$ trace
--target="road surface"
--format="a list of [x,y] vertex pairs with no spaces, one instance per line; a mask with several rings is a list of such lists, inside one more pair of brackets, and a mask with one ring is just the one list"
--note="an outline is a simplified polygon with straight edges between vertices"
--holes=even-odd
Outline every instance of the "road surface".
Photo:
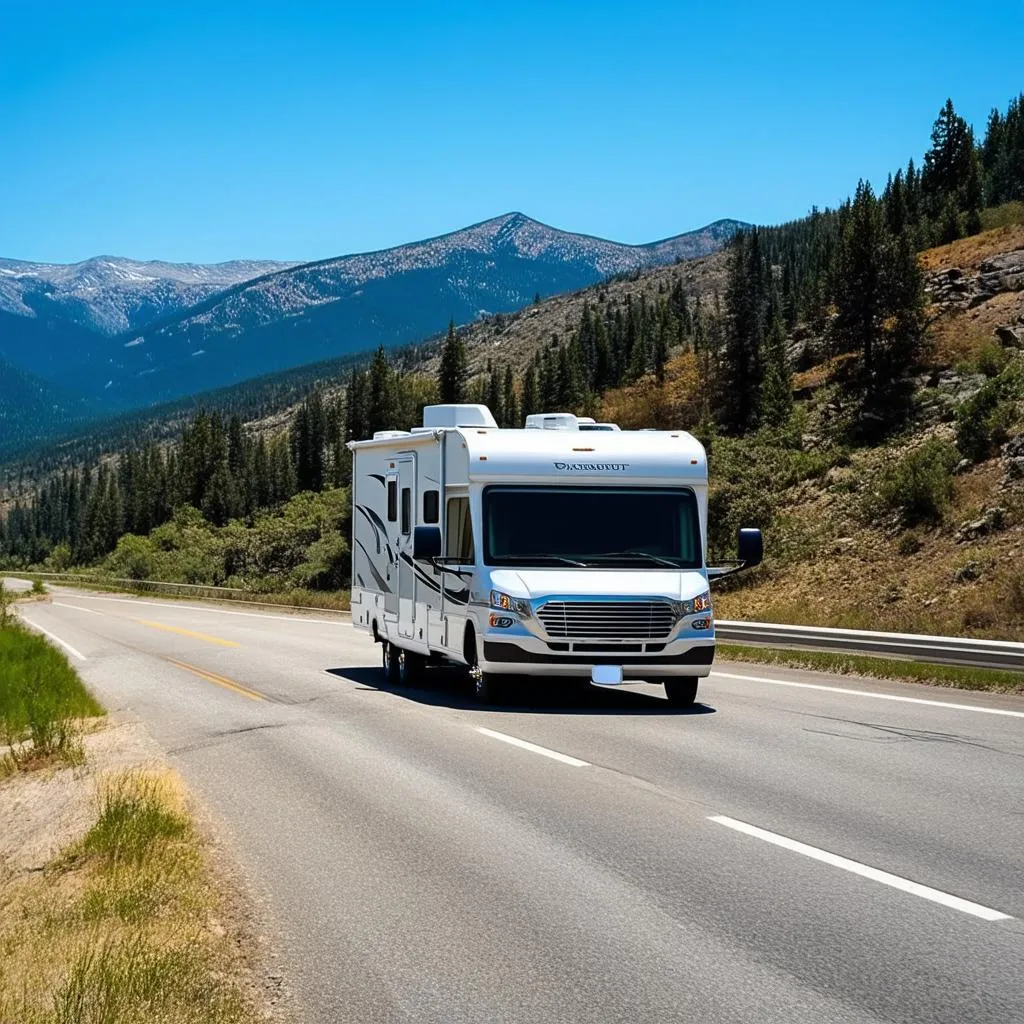
[[302,1019],[311,1022],[749,1022],[1024,1022],[1024,699],[836,677],[758,666],[718,666],[691,712],[672,712],[658,689],[637,685],[568,698],[531,691],[520,707],[479,708],[449,673],[428,689],[387,689],[377,668],[378,650],[343,618],[93,594],[55,587],[51,602],[23,604],[22,616],[61,645],[107,707],[142,720],[220,822],[265,911]]

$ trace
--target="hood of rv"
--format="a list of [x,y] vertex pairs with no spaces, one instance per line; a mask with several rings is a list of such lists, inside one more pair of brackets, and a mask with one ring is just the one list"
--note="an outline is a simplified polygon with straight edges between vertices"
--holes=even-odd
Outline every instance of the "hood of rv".
[[708,591],[708,580],[702,571],[693,570],[615,569],[495,569],[490,572],[491,586],[514,597],[536,600],[555,597],[611,598],[622,597],[662,597],[672,600],[688,600]]

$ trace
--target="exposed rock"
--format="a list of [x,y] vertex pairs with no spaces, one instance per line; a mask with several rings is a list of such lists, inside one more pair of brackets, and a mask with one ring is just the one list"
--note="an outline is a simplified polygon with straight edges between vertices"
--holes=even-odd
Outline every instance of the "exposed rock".
[[1000,292],[1024,290],[1024,248],[991,257],[981,263],[978,285],[981,290],[996,294]]
[[956,533],[954,538],[957,543],[962,543],[975,540],[979,538],[1001,530],[1005,528],[1007,511],[1001,505],[986,510],[982,518],[964,523]]
[[981,578],[982,573],[980,564],[974,561],[970,561],[965,565],[955,571],[953,578],[955,583],[962,583],[975,581]]
[[995,333],[999,341],[1004,347],[1015,348],[1024,348],[1024,327],[1015,327],[1008,325],[1001,325],[995,328]]
[[961,459],[955,467],[953,471],[954,475],[960,475],[970,470],[973,464],[970,459]]

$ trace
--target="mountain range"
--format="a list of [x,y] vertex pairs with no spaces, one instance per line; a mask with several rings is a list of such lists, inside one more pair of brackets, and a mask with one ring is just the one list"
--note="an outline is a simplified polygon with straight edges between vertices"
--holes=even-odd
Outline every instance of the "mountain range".
[[214,265],[179,264],[99,257],[68,266],[0,260],[0,431],[6,433],[22,411],[33,418],[32,437],[54,432],[82,418],[135,408],[227,385],[253,376],[359,351],[417,341],[443,330],[450,320],[465,324],[485,315],[522,308],[535,298],[586,287],[610,276],[702,256],[720,249],[743,224],[729,219],[646,245],[629,245],[555,229],[515,212],[441,236],[380,251],[302,264],[242,260]]

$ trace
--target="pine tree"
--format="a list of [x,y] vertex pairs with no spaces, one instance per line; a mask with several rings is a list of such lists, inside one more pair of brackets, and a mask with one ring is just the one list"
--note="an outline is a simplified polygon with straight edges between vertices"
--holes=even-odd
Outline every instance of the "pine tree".
[[503,426],[510,428],[517,428],[521,426],[518,402],[514,386],[514,378],[511,364],[506,364],[504,372],[503,385],[502,406],[504,417]]
[[535,362],[531,361],[524,376],[522,405],[521,414],[525,416],[542,412],[538,379],[538,370]]
[[468,373],[468,364],[464,341],[456,332],[454,320],[450,322],[442,353],[439,373],[440,395],[441,402],[447,404],[456,404],[465,402]]
[[755,229],[736,235],[731,244],[728,286],[726,294],[726,334],[719,367],[719,421],[725,430],[741,435],[756,426],[763,370],[762,350],[764,329],[766,273],[761,249],[759,232]]
[[792,375],[787,352],[785,332],[778,304],[775,304],[770,320],[770,326],[765,348],[765,371],[760,393],[760,419],[766,426],[781,427],[787,423],[793,411]]

